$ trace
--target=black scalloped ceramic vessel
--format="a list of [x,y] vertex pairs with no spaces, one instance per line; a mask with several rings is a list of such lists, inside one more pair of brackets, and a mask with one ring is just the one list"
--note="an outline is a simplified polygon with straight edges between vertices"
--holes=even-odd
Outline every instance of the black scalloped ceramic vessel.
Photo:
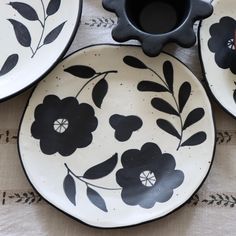
[[194,45],[196,41],[196,37],[193,28],[194,21],[209,17],[213,12],[213,8],[211,4],[203,0],[182,0],[178,1],[170,0],[135,0],[137,1],[129,0],[103,0],[103,6],[107,11],[115,12],[118,18],[118,25],[113,29],[112,33],[113,39],[119,42],[124,42],[133,39],[140,41],[141,42],[144,53],[150,56],[157,56],[165,45],[170,42],[174,42],[183,47],[190,47]]

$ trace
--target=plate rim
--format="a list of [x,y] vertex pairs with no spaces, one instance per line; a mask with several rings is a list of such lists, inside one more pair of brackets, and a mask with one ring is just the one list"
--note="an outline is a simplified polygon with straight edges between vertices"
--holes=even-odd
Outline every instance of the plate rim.
[[[13,93],[0,99],[0,103],[4,102],[19,95],[23,93],[32,87],[35,86],[53,70],[64,58],[65,55],[69,49],[75,37],[80,25],[81,21],[82,14],[83,8],[83,1],[85,0],[78,0],[80,1],[79,5],[79,9],[78,12],[75,26],[67,44],[66,45],[59,56],[57,58],[55,62],[41,75],[31,83],[27,85],[21,89],[16,92]],[[31,95],[30,96],[31,98]]]
[[[201,68],[204,81],[206,82],[207,90],[210,92],[211,96],[220,109],[224,111],[225,113],[229,115],[234,119],[236,120],[236,112],[235,114],[227,109],[217,98],[213,92],[210,85],[206,75],[205,67],[203,61],[202,51],[201,36],[201,32],[203,20],[202,19],[199,23],[198,30],[197,29],[198,47],[198,54]],[[218,1],[216,0],[212,0],[212,3],[214,4]]]
[[[203,87],[205,93],[209,101],[213,124],[214,138],[213,136],[214,142],[213,151],[210,164],[207,172],[200,184],[190,197],[184,202],[181,205],[162,216],[149,220],[143,221],[139,223],[135,223],[123,226],[97,226],[86,222],[71,215],[64,210],[56,206],[40,194],[30,179],[25,168],[23,163],[23,159],[20,150],[20,136],[21,128],[25,115],[27,109],[30,101],[37,87],[37,85],[30,94],[21,117],[18,128],[17,141],[17,149],[20,161],[20,163],[26,178],[33,189],[45,202],[65,215],[70,218],[88,227],[91,227],[97,229],[109,230],[110,229],[123,229],[148,224],[164,218],[174,213],[186,205],[187,202],[197,193],[204,183],[208,177],[215,159],[216,147],[216,138],[217,138],[215,118],[211,102],[209,97],[206,91]],[[125,46],[140,48],[142,47],[138,45],[128,44],[103,43],[98,44],[92,44],[81,48],[71,53],[64,58],[63,61],[77,53],[88,48],[98,46],[110,46],[127,47]],[[185,63],[183,62],[175,56],[165,51],[160,52],[167,55],[175,59],[188,69],[193,75],[197,78]],[[203,86],[199,80],[200,86]]]

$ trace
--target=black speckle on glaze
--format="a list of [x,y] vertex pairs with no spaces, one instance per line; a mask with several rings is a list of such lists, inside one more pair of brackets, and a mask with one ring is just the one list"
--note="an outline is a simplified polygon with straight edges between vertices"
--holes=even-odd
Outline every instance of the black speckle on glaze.
[[135,116],[125,116],[116,114],[112,116],[111,116],[109,121],[110,123],[110,124],[115,131],[115,137],[118,141],[123,142],[128,141],[132,135],[132,133],[136,131],[142,127],[143,123],[141,119],[139,117]]

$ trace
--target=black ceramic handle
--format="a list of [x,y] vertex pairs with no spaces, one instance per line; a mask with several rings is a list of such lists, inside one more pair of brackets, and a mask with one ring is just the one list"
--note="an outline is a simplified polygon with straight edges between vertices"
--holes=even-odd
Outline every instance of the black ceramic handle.
[[157,56],[165,45],[169,42],[174,42],[183,47],[190,47],[194,45],[196,41],[196,36],[193,30],[193,25],[196,20],[204,19],[212,14],[213,8],[211,4],[203,0],[141,0],[103,0],[103,6],[107,11],[115,12],[118,18],[118,24],[112,31],[113,39],[119,42],[124,42],[133,39],[140,41],[144,52],[149,56]]

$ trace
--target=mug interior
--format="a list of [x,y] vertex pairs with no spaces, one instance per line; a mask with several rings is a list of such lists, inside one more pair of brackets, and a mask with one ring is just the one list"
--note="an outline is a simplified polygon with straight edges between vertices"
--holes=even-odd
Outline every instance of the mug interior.
[[141,0],[126,0],[125,6],[125,10],[128,18],[131,23],[137,28],[142,31],[151,34],[165,34],[174,30],[180,26],[184,21],[188,15],[190,8],[190,0]]

